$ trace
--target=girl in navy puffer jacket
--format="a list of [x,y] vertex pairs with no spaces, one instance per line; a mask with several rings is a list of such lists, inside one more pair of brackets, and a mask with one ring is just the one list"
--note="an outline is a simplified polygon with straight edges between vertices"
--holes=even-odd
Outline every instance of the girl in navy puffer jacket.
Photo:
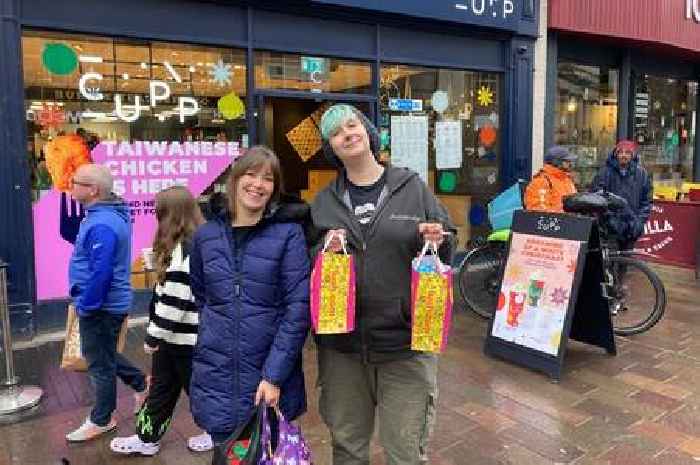
[[309,326],[309,263],[303,230],[300,224],[309,213],[306,204],[280,204],[281,176],[278,158],[268,149],[258,146],[251,148],[233,165],[228,184],[228,208],[198,230],[194,237],[190,263],[191,285],[200,314],[199,334],[193,357],[193,372],[190,393],[192,412],[196,423],[210,433],[217,444],[223,442],[230,433],[246,422],[259,402],[279,407],[287,419],[294,419],[306,410],[305,388],[301,362],[302,350]]

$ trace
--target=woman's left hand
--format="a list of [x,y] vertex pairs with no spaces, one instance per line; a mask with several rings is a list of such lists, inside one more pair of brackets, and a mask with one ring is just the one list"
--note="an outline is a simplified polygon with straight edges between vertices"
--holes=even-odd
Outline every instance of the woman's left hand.
[[440,246],[444,240],[444,232],[442,224],[438,223],[420,223],[418,226],[418,230],[425,242],[426,241],[432,242]]
[[267,381],[263,380],[259,385],[256,393],[255,400],[255,406],[259,405],[260,401],[264,401],[268,405],[272,407],[277,407],[279,402],[280,394],[280,388],[272,384]]

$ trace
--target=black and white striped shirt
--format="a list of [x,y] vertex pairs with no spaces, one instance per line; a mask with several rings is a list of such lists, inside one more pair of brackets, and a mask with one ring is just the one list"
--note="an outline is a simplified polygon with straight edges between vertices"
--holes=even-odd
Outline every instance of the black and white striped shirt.
[[196,342],[197,337],[199,317],[190,286],[190,254],[188,245],[178,244],[172,252],[171,262],[166,271],[165,282],[156,284],[150,308],[150,315],[145,342],[150,346],[160,346],[167,343],[168,348],[185,351],[191,351]]

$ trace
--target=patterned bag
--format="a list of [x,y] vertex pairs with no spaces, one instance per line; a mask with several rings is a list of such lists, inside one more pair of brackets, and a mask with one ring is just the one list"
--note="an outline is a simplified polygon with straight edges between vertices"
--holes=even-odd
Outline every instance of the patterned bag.
[[[411,350],[441,353],[446,346],[451,320],[453,298],[452,289],[452,268],[442,263],[439,257],[436,243],[426,242],[419,256],[412,261],[411,304],[412,327]],[[429,248],[433,251],[432,255],[426,255]]]
[[262,456],[262,437],[264,416],[262,412],[268,408],[261,405],[251,415],[247,422],[241,425],[221,444],[215,446],[212,465],[258,465]]
[[[75,308],[72,304],[68,306],[66,329],[66,333],[64,341],[64,346],[61,363],[61,368],[73,371],[87,371],[87,363],[81,352],[79,325],[79,318]],[[121,327],[117,342],[117,350],[120,354],[125,346],[128,327],[128,316],[124,321]]]
[[318,254],[312,271],[310,288],[311,298],[311,315],[314,332],[318,334],[339,334],[352,332],[355,327],[355,270],[353,257],[347,253],[344,235],[337,236],[341,239],[344,254],[338,254],[326,251],[334,235],[332,233],[327,239],[322,252]]
[[257,465],[312,465],[311,453],[302,435],[299,427],[290,422],[285,419],[281,412],[277,411],[278,427],[278,435],[276,443],[276,447],[274,451],[272,445],[272,434],[267,409],[265,409],[263,413],[262,448],[262,457]]

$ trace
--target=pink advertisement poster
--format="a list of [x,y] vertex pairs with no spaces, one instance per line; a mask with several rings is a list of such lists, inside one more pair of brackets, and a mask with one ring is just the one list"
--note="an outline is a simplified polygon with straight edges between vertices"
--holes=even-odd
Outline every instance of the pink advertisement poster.
[[581,242],[577,241],[515,233],[512,237],[511,247],[507,262],[492,329],[492,336],[554,356],[558,355],[562,333],[571,296]]
[[[195,197],[203,193],[241,154],[238,142],[221,142],[199,141],[190,142],[134,141],[127,142],[105,141],[96,146],[91,153],[92,161],[109,166],[115,180],[114,192],[129,203],[132,219],[132,268],[137,268],[143,249],[151,247],[156,225],[154,198],[159,191],[174,184],[187,186]],[[66,227],[77,226],[80,220],[78,205],[67,195],[53,189],[45,192],[33,205],[37,299],[42,300],[66,298],[68,294],[68,264],[73,248],[72,244],[63,238]]]

